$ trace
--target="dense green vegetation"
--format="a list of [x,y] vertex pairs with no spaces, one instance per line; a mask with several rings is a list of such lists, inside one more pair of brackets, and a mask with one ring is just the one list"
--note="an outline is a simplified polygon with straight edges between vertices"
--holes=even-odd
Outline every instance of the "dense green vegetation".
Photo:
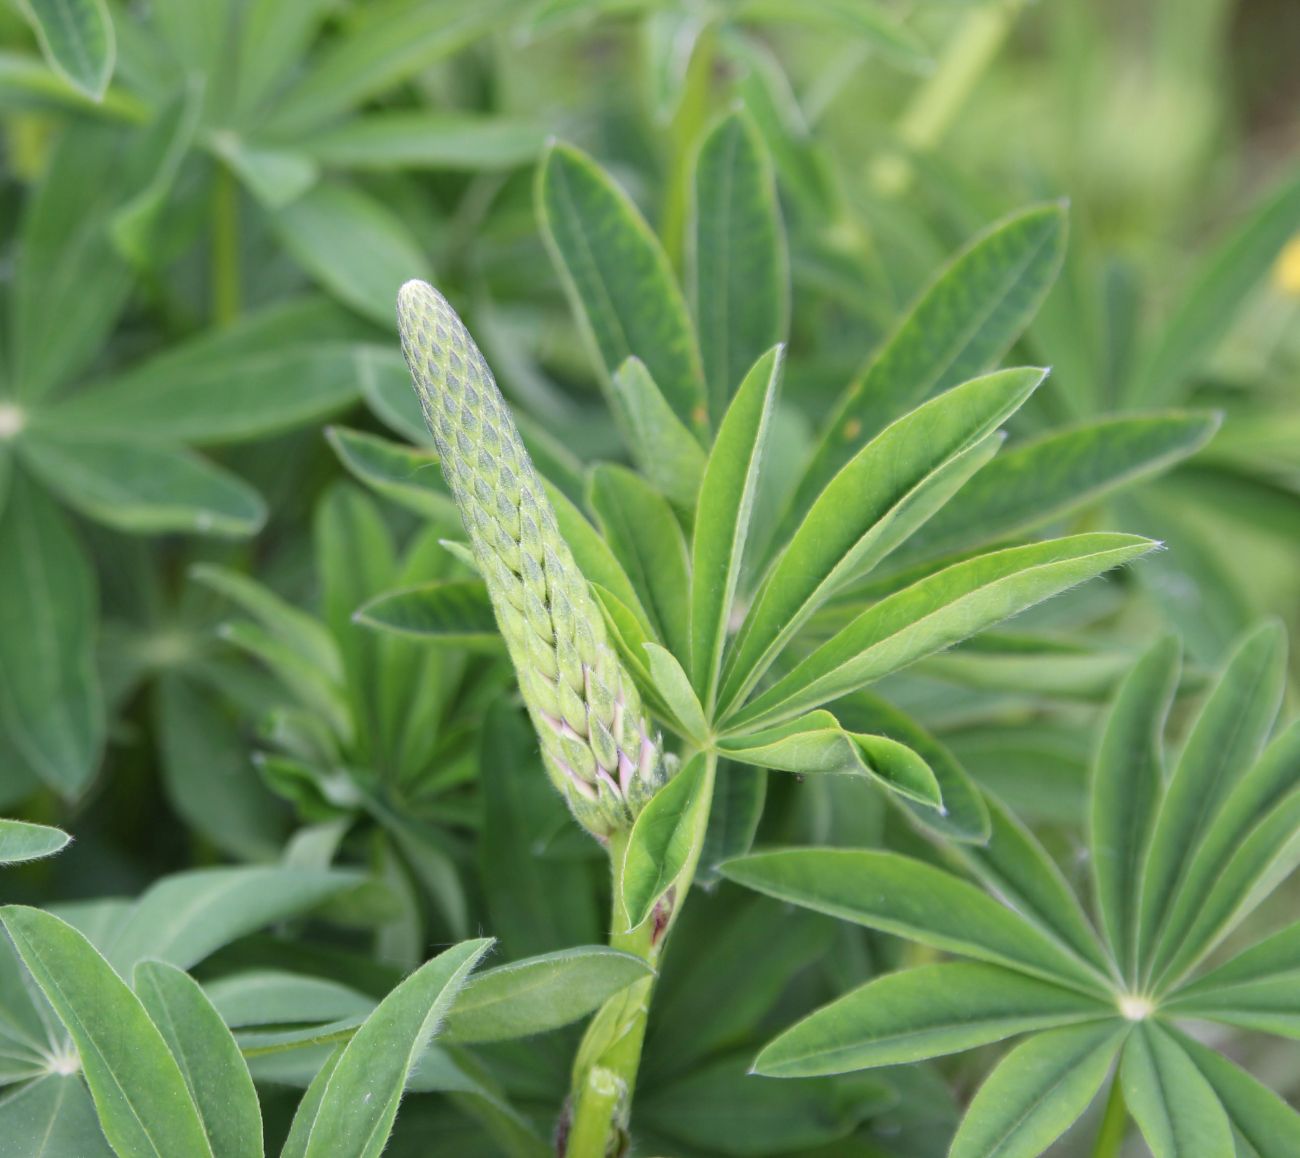
[[1287,644],[1300,604],[1300,135],[1293,53],[1300,21],[1285,0],[918,0],[152,0],[25,0],[0,14],[0,317],[0,1071],[0,1153],[73,1158],[362,1158],[384,1154],[593,1158],[1003,1158],[1038,1155],[1287,1158],[1300,1154],[1299,744]]

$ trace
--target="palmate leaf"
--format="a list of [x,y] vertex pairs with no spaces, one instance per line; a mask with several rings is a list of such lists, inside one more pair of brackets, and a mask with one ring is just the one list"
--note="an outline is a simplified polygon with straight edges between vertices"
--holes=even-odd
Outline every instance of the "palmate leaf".
[[645,477],[679,509],[693,511],[707,458],[696,437],[677,416],[640,359],[630,356],[612,375],[612,404],[629,436],[628,451]]
[[687,547],[679,524],[667,501],[631,471],[609,465],[598,465],[590,474],[589,501],[608,545],[623,566],[657,635],[675,655],[690,655],[690,585]]
[[326,1069],[324,1082],[318,1087],[319,1077],[304,1097],[283,1154],[288,1158],[376,1158],[385,1148],[409,1074],[440,1025],[473,968],[492,945],[491,939],[478,939],[455,945],[414,972],[385,998]]
[[323,182],[276,213],[272,220],[278,240],[302,267],[339,299],[377,323],[391,328],[394,323],[392,303],[400,286],[413,277],[428,279],[432,274],[422,246],[399,217],[384,204],[351,185],[331,181]]
[[1116,693],[1095,758],[1092,779],[1089,830],[1095,898],[1100,922],[1123,975],[1133,981],[1137,973],[1136,948],[1137,916],[1142,861],[1163,789],[1163,729],[1178,679],[1180,650],[1175,639],[1165,638],[1152,647],[1133,668]]
[[751,689],[780,651],[819,606],[850,581],[860,577],[927,518],[984,463],[997,444],[990,436],[1019,408],[1043,379],[1042,370],[1010,370],[973,380],[942,395],[897,421],[853,457],[821,493],[759,589],[729,656],[721,703],[724,710]]
[[1135,1028],[1126,1041],[1120,1073],[1126,1104],[1156,1158],[1208,1158],[1235,1153],[1229,1119],[1209,1082],[1169,1030],[1148,1021]]
[[92,662],[97,599],[94,572],[64,517],[25,476],[14,478],[8,504],[0,515],[0,720],[7,746],[31,772],[64,797],[75,798],[85,787],[98,765],[105,726],[101,687]]
[[341,410],[356,399],[379,351],[364,342],[368,329],[341,308],[319,298],[296,299],[253,313],[230,326],[179,344],[119,375],[97,382],[40,412],[39,426],[68,437],[215,445],[263,437],[306,424]]
[[354,170],[462,169],[477,172],[511,168],[531,162],[541,153],[546,135],[538,124],[521,118],[475,113],[423,110],[414,112],[382,111],[362,115],[311,134],[300,145],[305,153],[322,164]]
[[254,1084],[232,1035],[198,984],[183,971],[161,962],[145,961],[136,966],[133,986],[153,1021],[161,1032],[188,1086],[215,1158],[259,1158],[263,1153],[261,1113]]
[[770,1076],[803,1077],[847,1072],[870,1067],[903,1064],[972,1048],[1031,1031],[1107,1019],[1114,1033],[1114,1007],[1080,993],[997,966],[978,963],[956,962],[916,967],[879,977],[812,1013],[766,1045],[754,1063],[756,1072]]
[[1156,544],[1135,536],[1099,533],[1079,535],[995,552],[953,565],[871,606],[764,692],[725,719],[728,731],[775,724],[859,688],[1081,582],[1134,559],[1150,550]]
[[267,516],[266,505],[258,493],[232,474],[179,447],[157,444],[59,438],[35,433],[22,446],[23,459],[53,492],[82,514],[117,530],[145,534],[179,531],[227,537],[244,537],[259,531]]
[[326,428],[326,437],[343,465],[352,475],[383,496],[428,518],[449,522],[456,516],[454,502],[442,483],[438,469],[439,459],[436,453],[421,447],[410,447],[364,432],[336,426]]
[[12,1090],[0,1099],[0,1134],[14,1153],[29,1158],[61,1158],[74,1154],[81,1158],[113,1158],[114,1154],[100,1127],[91,1097],[81,1075],[51,1074]]
[[1232,1062],[1186,1035],[1174,1030],[1172,1035],[1212,1087],[1233,1128],[1248,1144],[1257,1158],[1286,1158],[1300,1142],[1300,1114],[1273,1091]]
[[574,309],[606,382],[630,355],[640,359],[682,423],[692,430],[707,429],[708,409],[703,368],[685,302],[660,244],[631,201],[591,159],[570,145],[556,144],[547,152],[538,173],[537,207],[543,233]]
[[702,481],[692,543],[690,675],[707,713],[714,708],[720,667],[731,611],[741,572],[762,462],[781,378],[784,351],[777,346],[758,360],[746,377],[727,410],[710,453]]
[[793,524],[858,448],[887,424],[930,396],[993,366],[1028,323],[1055,278],[1064,250],[1066,215],[1059,205],[1033,207],[998,223],[970,243],[929,286],[842,399],[791,502],[787,527]]
[[1128,1028],[1111,1020],[1041,1032],[1010,1051],[986,1078],[968,1108],[952,1144],[949,1158],[1037,1158],[1084,1112],[1104,1082]]
[[1004,451],[982,469],[890,558],[891,566],[946,556],[1010,538],[1063,517],[1139,480],[1148,477],[1195,453],[1210,439],[1219,425],[1216,415],[1172,412],[1154,414],[1109,416],[1047,434]]
[[706,135],[695,162],[692,215],[687,258],[689,295],[698,332],[712,418],[719,423],[731,394],[761,354],[786,338],[789,310],[789,276],[785,237],[770,158],[753,120],[742,110],[725,115]]
[[722,871],[728,878],[770,896],[952,952],[981,960],[1090,994],[1106,994],[1105,977],[1058,942],[966,881],[918,860],[892,853],[844,849],[790,849],[755,853],[723,864]]
[[199,1158],[215,1158],[195,1103],[176,1060],[138,998],[82,934],[54,915],[19,906],[8,906],[0,916],[23,961],[74,1040],[105,1136],[120,1158],[162,1158],[181,1153]]
[[481,580],[450,580],[384,593],[362,604],[355,613],[355,621],[366,626],[431,642],[477,650],[498,651],[502,645],[486,588]]
[[1231,657],[1218,683],[1202,707],[1162,797],[1142,870],[1137,947],[1148,972],[1157,964],[1153,956],[1157,936],[1193,858],[1193,853],[1233,785],[1255,762],[1270,733],[1280,704],[1286,677],[1285,637],[1280,625],[1269,624],[1251,634]]

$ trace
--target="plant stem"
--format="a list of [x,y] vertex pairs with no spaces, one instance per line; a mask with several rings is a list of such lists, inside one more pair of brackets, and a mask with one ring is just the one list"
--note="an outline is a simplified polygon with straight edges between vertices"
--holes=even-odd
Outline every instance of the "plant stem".
[[211,262],[211,294],[213,321],[220,326],[230,324],[238,318],[241,308],[241,279],[240,275],[238,187],[233,176],[224,165],[217,165],[214,187]]
[[[918,92],[899,122],[897,135],[907,154],[925,153],[936,146],[1001,48],[1026,0],[990,0],[985,5],[972,11],[945,49],[930,79]],[[896,196],[907,192],[914,175],[913,167],[904,153],[892,153],[880,158],[873,166],[870,175],[875,186],[883,193]]]
[[[635,929],[627,930],[621,902],[623,864],[630,833],[611,835],[609,842],[613,890],[610,947],[641,957],[654,972],[609,999],[593,1018],[579,1048],[573,1070],[570,1125],[561,1158],[618,1158],[626,1152],[630,1114],[652,997],[667,939],[694,878],[707,825],[707,816],[685,866],[660,909]],[[703,789],[711,800],[717,757],[709,754]]]
[[1093,1147],[1092,1158],[1118,1158],[1127,1130],[1127,1112],[1120,1081],[1117,1074],[1112,1080],[1110,1091],[1103,1117]]

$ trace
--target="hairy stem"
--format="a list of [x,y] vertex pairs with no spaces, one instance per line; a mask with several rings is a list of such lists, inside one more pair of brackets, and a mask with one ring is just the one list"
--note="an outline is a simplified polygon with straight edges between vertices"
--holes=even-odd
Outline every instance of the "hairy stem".
[[[610,947],[639,956],[655,971],[609,999],[592,1020],[578,1050],[573,1072],[567,1140],[560,1152],[563,1158],[619,1158],[627,1152],[631,1109],[655,984],[671,929],[690,889],[703,843],[698,840],[679,878],[653,915],[635,929],[626,930],[621,901],[623,863],[630,834],[621,831],[610,836],[609,845],[613,882]],[[717,758],[710,754],[703,791],[711,798]]]

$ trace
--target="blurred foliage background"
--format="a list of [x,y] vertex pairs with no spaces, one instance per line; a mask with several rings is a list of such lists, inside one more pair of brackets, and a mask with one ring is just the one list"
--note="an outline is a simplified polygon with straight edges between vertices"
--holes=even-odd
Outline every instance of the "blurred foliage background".
[[[105,90],[72,56],[57,73],[18,7],[0,7],[0,351],[0,802],[7,813],[63,826],[78,839],[59,859],[5,874],[5,897],[40,904],[138,892],[171,871],[229,862],[361,865],[383,903],[342,905],[304,942],[239,941],[228,961],[281,959],[379,991],[432,946],[486,925],[514,955],[599,939],[600,868],[535,775],[527,803],[496,782],[534,753],[511,719],[478,736],[511,675],[486,637],[435,648],[352,622],[367,599],[405,583],[466,574],[438,542],[459,536],[395,343],[393,297],[408,277],[431,279],[456,305],[484,347],[544,474],[579,502],[587,463],[626,457],[537,223],[534,164],[551,137],[577,143],[619,181],[684,269],[692,161],[704,132],[730,107],[746,107],[772,156],[789,245],[792,341],[777,445],[792,475],[837,395],[952,253],[1005,214],[1042,200],[1068,204],[1068,247],[1060,276],[1011,360],[1052,366],[1052,376],[1011,430],[1012,443],[1124,412],[1178,409],[1223,414],[1222,429],[1199,454],[1069,516],[1070,528],[1123,527],[1167,542],[1159,560],[1050,604],[996,638],[895,677],[882,692],[940,734],[980,782],[1001,792],[1071,865],[1093,724],[1120,671],[1160,631],[1183,635],[1195,682],[1263,614],[1300,626],[1300,13],[1292,0],[697,0],[215,0],[108,3],[116,60]],[[696,1043],[693,1064],[731,1056],[899,949],[801,913],[808,933],[757,980],[745,1018]],[[761,832],[777,840],[920,845],[872,799],[830,784],[771,783]],[[817,1143],[744,1152],[821,1154],[872,1119],[897,1153],[930,1153],[951,1123],[916,1109],[967,1091],[978,1060],[946,1073],[917,1066],[891,1111],[865,1086]],[[723,888],[703,900],[683,931],[680,958],[728,986],[718,927],[736,954],[773,951],[754,912],[773,905]],[[647,1108],[682,1100],[665,1044],[709,1003],[670,976],[647,1064]],[[524,911],[510,890],[538,864],[573,901],[561,914]],[[1300,1089],[1295,1049],[1247,1043],[1256,1072],[1292,1096]],[[316,670],[300,671],[275,643],[287,615],[322,649]],[[544,1106],[552,1092],[504,1049],[498,1069]],[[401,1122],[471,1120],[417,1099]],[[540,863],[504,850],[523,824]]]

